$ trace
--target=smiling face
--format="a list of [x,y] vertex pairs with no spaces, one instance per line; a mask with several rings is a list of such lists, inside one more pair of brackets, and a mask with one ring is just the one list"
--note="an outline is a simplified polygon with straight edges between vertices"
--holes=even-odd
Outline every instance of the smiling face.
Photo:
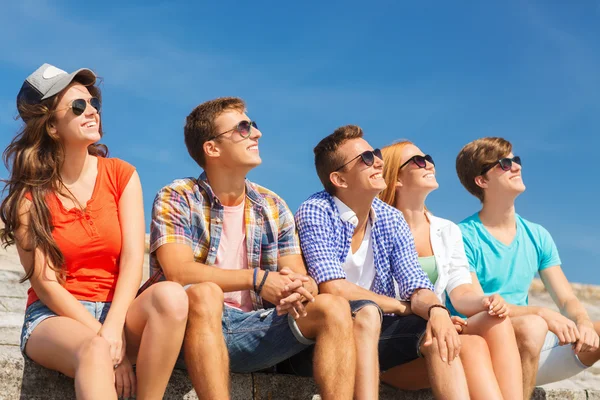
[[410,161],[405,166],[404,164],[414,156],[422,156],[426,155],[414,144],[407,144],[402,149],[399,165],[404,165],[399,171],[396,184],[396,188],[397,196],[409,196],[416,193],[426,195],[439,187],[435,174],[435,166],[431,163],[427,161],[424,168],[420,168],[414,161]]
[[250,136],[246,138],[242,137],[235,129],[240,121],[250,121],[250,118],[243,112],[236,110],[226,110],[217,117],[214,121],[215,131],[215,135],[225,133],[216,138],[205,143],[206,154],[207,162],[212,163],[216,162],[223,166],[232,168],[247,167],[250,169],[260,165],[262,161],[259,153],[258,140],[262,135],[258,128],[251,127]]
[[383,175],[383,168],[384,164],[383,160],[375,156],[372,166],[367,166],[359,155],[364,152],[374,150],[364,138],[358,138],[345,141],[338,149],[337,153],[344,161],[342,164],[350,162],[337,172],[332,172],[330,178],[336,187],[336,191],[348,191],[360,195],[375,196],[387,187]]
[[[480,187],[484,189],[485,197],[492,196],[513,196],[515,197],[524,192],[526,188],[522,178],[522,167],[516,163],[514,161],[509,171],[504,171],[497,162],[485,175],[476,178],[476,182]],[[512,152],[505,157],[509,158],[513,158],[514,154]]]
[[[76,83],[68,88],[61,97],[57,105],[53,114],[54,118],[50,124],[48,131],[51,135],[56,135],[65,146],[81,145],[86,147],[101,140],[100,125],[100,116],[97,110],[89,104],[90,99],[93,97],[86,86]],[[86,110],[80,115],[75,115],[71,106],[73,101],[78,99],[84,99],[86,102]]]

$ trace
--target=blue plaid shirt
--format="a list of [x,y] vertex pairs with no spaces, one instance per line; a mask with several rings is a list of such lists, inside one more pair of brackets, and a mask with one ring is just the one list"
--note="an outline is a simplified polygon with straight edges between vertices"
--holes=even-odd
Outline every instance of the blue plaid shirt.
[[[401,212],[376,198],[372,205],[372,212],[377,218],[371,218],[373,254],[376,273],[371,290],[378,294],[409,300],[415,290],[423,288],[433,290],[433,286],[419,263],[412,234]],[[315,194],[302,203],[295,216],[302,251],[310,274],[318,284],[335,279],[345,279],[346,275],[343,266],[349,251],[355,227],[350,221],[343,221],[332,196],[323,190]],[[398,283],[399,296],[396,296],[394,280]]]

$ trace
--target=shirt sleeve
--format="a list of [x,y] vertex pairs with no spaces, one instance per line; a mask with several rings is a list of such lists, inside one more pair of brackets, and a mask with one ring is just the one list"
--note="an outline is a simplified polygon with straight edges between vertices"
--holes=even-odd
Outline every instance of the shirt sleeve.
[[301,254],[300,243],[293,215],[286,203],[282,200],[279,201],[279,224],[278,247],[278,257]]
[[313,277],[318,284],[331,280],[338,279],[345,279],[346,275],[341,262],[336,256],[334,250],[337,246],[333,232],[333,223],[329,214],[312,203],[304,203],[300,207],[296,214],[296,222],[300,240],[300,244],[309,274]]
[[469,271],[475,273],[477,272],[476,268],[477,264],[477,259],[475,250],[472,241],[468,237],[468,235],[464,235],[464,231],[461,230],[464,251],[469,267]]
[[549,267],[561,265],[561,260],[555,243],[550,233],[544,228],[540,226],[539,232],[540,238],[540,246],[541,254],[539,268],[538,270],[541,271]]
[[113,172],[116,178],[117,191],[119,199],[124,191],[132,176],[135,171],[135,167],[132,165],[122,160],[114,158],[116,159],[112,159],[113,168]]
[[433,291],[434,288],[426,273],[424,272],[419,263],[413,236],[408,225],[402,215],[398,222],[394,224],[396,227],[396,232],[394,232],[393,239],[394,248],[391,254],[391,266],[392,274],[398,285],[399,292],[396,297],[403,299],[408,300],[417,289],[428,289]]
[[446,289],[447,293],[449,293],[457,287],[464,284],[472,284],[472,278],[470,272],[469,262],[466,255],[461,230],[454,224],[450,224],[450,242],[452,245],[452,251],[450,257],[449,279]]
[[192,247],[193,243],[191,231],[191,214],[189,204],[185,196],[170,187],[165,187],[158,192],[153,203],[152,218],[150,229],[150,252],[153,253],[162,245],[168,243],[177,243],[186,244]]

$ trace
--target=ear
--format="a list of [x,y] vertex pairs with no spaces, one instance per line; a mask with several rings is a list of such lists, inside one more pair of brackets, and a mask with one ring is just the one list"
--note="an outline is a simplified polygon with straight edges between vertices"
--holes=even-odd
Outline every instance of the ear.
[[338,172],[331,172],[329,176],[330,180],[336,188],[347,188],[348,186],[347,182],[346,181],[342,175]]
[[403,186],[403,184],[402,180],[398,177],[396,183],[395,182],[395,187],[398,188]]
[[474,182],[480,187],[484,189],[488,187],[488,182],[486,178],[482,175],[481,175],[474,178]]
[[205,153],[205,156],[208,157],[216,158],[220,156],[220,150],[214,141],[211,140],[207,141],[203,144],[203,149]]
[[57,134],[57,130],[55,122],[49,121],[48,123],[47,121],[46,128],[48,133],[51,137],[55,137]]

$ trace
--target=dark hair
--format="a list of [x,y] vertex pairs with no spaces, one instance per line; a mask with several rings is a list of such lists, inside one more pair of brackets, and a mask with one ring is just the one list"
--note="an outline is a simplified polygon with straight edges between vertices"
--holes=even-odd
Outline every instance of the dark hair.
[[468,192],[475,196],[483,203],[484,197],[484,192],[482,188],[476,184],[475,178],[481,175],[482,170],[486,167],[509,155],[512,150],[512,144],[508,141],[502,138],[496,137],[485,137],[471,142],[464,146],[459,153],[456,159],[456,171],[462,185],[466,188]]
[[[3,160],[9,174],[8,179],[2,180],[4,184],[3,193],[9,191],[0,206],[0,217],[5,226],[0,231],[0,240],[5,248],[20,239],[15,236],[21,226],[22,208],[25,195],[30,196],[29,221],[26,228],[28,243],[17,243],[28,252],[39,248],[47,258],[50,266],[55,271],[59,282],[65,281],[64,258],[52,235],[53,228],[51,215],[46,203],[46,196],[53,192],[63,194],[66,189],[59,174],[60,168],[64,160],[64,148],[57,135],[49,134],[48,126],[55,121],[54,111],[65,92],[72,86],[81,83],[76,79],[64,89],[56,95],[37,104],[17,104],[18,110],[24,123],[21,129],[4,151]],[[88,153],[95,156],[106,157],[108,153],[107,146],[96,143],[88,146]],[[92,96],[101,99],[101,93],[98,86],[86,86]],[[30,278],[33,273],[33,268],[27,271],[21,282]],[[99,129],[102,137],[101,123]],[[69,193],[64,195],[73,196]]]
[[330,174],[346,161],[342,157],[337,151],[342,144],[349,140],[363,137],[363,131],[359,126],[353,125],[347,125],[338,128],[331,134],[320,141],[318,145],[314,148],[315,160],[315,165],[317,173],[326,191],[334,196],[335,192],[335,187],[330,179]]
[[241,112],[245,111],[245,104],[242,99],[234,97],[224,97],[205,102],[196,107],[187,117],[184,129],[184,138],[187,149],[190,155],[200,167],[205,168],[205,155],[203,147],[204,143],[210,140],[216,135],[214,122],[217,117],[227,110],[235,110]]

